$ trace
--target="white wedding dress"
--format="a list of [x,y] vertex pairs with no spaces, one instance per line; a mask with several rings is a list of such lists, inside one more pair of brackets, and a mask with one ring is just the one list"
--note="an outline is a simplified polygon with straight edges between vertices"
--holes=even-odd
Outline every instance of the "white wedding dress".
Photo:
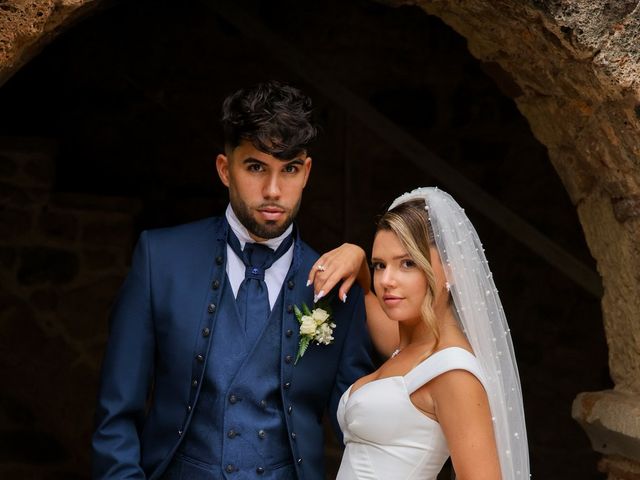
[[409,399],[411,394],[434,378],[448,371],[459,369],[468,371],[475,375],[486,388],[483,372],[475,356],[460,347],[449,347],[435,353],[422,362],[404,376],[394,376],[372,381],[363,385],[351,395],[352,386],[347,389],[341,398],[337,414],[339,423],[344,435],[345,451],[336,480],[434,480],[450,455],[444,435],[439,423],[420,412]]

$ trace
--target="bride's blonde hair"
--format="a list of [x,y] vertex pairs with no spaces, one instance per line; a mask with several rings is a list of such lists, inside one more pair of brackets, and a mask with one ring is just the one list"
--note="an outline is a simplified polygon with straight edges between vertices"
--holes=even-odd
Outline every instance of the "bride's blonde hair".
[[377,223],[377,231],[384,230],[393,232],[398,238],[411,258],[425,275],[427,280],[427,291],[421,306],[421,318],[433,332],[435,339],[435,343],[432,352],[437,349],[440,338],[440,332],[434,310],[434,304],[436,297],[436,284],[429,247],[435,244],[424,200],[413,200],[401,204],[382,215]]

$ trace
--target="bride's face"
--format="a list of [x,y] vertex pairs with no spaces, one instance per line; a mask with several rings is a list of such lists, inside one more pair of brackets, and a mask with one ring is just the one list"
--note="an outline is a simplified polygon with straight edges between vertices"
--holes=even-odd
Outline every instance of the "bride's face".
[[377,233],[373,243],[372,254],[374,289],[384,311],[391,320],[402,322],[416,322],[421,321],[421,307],[427,292],[427,279],[423,271],[419,269],[395,234],[387,230],[382,230]]

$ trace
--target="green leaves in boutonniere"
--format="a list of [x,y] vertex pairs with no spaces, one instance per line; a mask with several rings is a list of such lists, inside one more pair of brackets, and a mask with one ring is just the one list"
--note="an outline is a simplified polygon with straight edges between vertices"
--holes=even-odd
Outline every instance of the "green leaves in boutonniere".
[[321,304],[318,301],[316,308],[310,310],[304,302],[300,308],[294,305],[294,313],[300,325],[300,340],[297,355],[294,364],[295,365],[304,354],[312,341],[314,341],[318,344],[330,345],[334,339],[333,335],[333,330],[337,325],[331,321],[331,309],[327,300]]

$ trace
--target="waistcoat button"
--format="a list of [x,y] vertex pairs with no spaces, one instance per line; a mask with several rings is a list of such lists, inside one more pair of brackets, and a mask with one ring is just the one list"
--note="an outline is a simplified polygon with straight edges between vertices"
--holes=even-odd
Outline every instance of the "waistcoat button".
[[217,290],[220,286],[220,282],[217,279],[212,282],[212,288],[213,290]]
[[285,362],[288,364],[290,364],[292,361],[293,357],[291,355],[287,355],[285,358]]
[[193,379],[192,382],[192,387],[197,387],[198,384],[198,380],[197,379]]
[[235,430],[231,429],[232,430],[229,430],[227,434],[228,438],[232,439],[236,437],[237,436],[237,432]]
[[287,409],[287,411],[290,415],[292,412],[292,407],[290,404]]
[[237,403],[238,399],[236,395],[232,394],[229,397],[229,401],[232,405],[233,404]]
[[197,356],[195,357],[198,362],[201,363],[204,361],[204,356],[201,354],[197,354],[199,355],[195,355]]
[[288,313],[292,313],[294,311],[293,307],[294,306],[290,304],[290,305],[287,306],[287,311]]
[[295,440],[296,438],[296,434],[295,432],[291,432],[291,438]]
[[233,473],[235,470],[235,466],[231,464],[229,464],[225,467],[225,471],[228,473]]
[[283,386],[285,389],[289,389],[291,385],[291,383],[290,382],[286,382]]
[[266,432],[263,430],[259,430],[258,432],[258,436],[260,439],[264,439],[266,435]]
[[263,467],[257,467],[256,469],[256,473],[261,475],[262,474],[266,471],[265,470]]
[[215,261],[217,265],[221,265],[223,262],[223,257],[221,256],[217,256],[215,260]]
[[298,458],[297,461],[298,464],[301,464],[303,460],[302,458]]
[[213,304],[209,304],[207,309],[210,314],[214,313],[216,309],[216,305],[212,303]]
[[204,337],[208,337],[210,334],[210,329],[207,327],[205,327],[202,331],[202,336]]
[[291,337],[293,335],[293,331],[290,329],[289,328],[286,332],[286,336],[289,337]]
[[293,280],[289,280],[287,284],[288,288],[291,290],[295,287],[295,282]]

